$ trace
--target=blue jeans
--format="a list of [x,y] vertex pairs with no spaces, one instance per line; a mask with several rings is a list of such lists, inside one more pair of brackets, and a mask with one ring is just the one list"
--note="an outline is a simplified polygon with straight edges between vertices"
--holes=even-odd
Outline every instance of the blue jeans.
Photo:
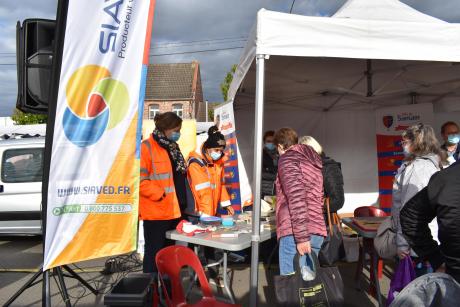
[[[297,253],[296,243],[293,235],[283,237],[279,239],[279,257],[280,275],[289,275],[295,272],[293,261],[295,256]],[[311,235],[310,239],[311,249],[317,256],[324,240],[324,237],[317,235]],[[313,270],[313,265],[311,261],[310,257],[301,257],[299,260],[299,264],[302,265],[301,260],[305,261],[306,259],[306,264]]]

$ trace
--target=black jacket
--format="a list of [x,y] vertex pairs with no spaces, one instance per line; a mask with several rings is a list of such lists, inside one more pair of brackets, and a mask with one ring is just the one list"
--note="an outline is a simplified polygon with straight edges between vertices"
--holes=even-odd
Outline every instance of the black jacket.
[[[276,176],[277,171],[277,167],[275,164],[275,163],[274,159],[270,153],[264,148],[263,151],[263,171],[269,173],[275,174]],[[276,159],[278,158],[276,157],[274,158]]]
[[341,169],[341,164],[330,158],[326,156],[322,156],[323,168],[322,170],[323,176],[324,192],[325,196],[330,198],[330,208],[331,212],[336,212],[341,209],[344,203],[344,190],[343,186],[344,184],[343,177]]
[[[446,273],[450,274],[460,283],[460,161],[456,163],[432,176],[427,187],[422,190],[406,203],[400,214],[400,218],[403,234],[413,250],[417,253],[418,256],[429,260],[434,269],[437,269],[442,263],[446,263]],[[437,216],[438,228],[438,238],[441,243],[440,247],[433,239],[428,224]]]
[[[262,185],[261,189],[262,197],[266,195],[270,196],[275,194],[274,189],[274,183],[276,178],[277,170],[277,166],[274,159],[264,147],[263,152],[263,157],[262,180]],[[276,155],[275,159],[277,159]]]

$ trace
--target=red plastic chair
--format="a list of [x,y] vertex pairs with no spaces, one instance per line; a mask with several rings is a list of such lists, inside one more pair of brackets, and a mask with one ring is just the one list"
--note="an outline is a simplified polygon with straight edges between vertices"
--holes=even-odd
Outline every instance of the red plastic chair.
[[[383,262],[379,257],[375,251],[373,239],[367,238],[363,238],[363,242],[362,246],[360,245],[359,257],[357,269],[355,276],[355,281],[358,288],[360,288],[360,277],[364,268],[365,256],[366,253],[370,255],[370,274],[371,286],[373,282],[378,282],[378,279],[381,279],[382,275],[383,267]],[[354,217],[385,217],[389,215],[386,212],[378,208],[371,206],[364,206],[354,209]],[[377,278],[374,278],[374,257],[377,257],[377,274]],[[374,292],[373,286],[371,287],[370,292]]]
[[357,217],[384,217],[388,216],[386,212],[378,208],[371,206],[361,206],[363,207],[359,207],[354,210],[354,216]]
[[[184,246],[169,246],[159,251],[156,256],[156,262],[162,286],[168,307],[174,307],[178,306],[183,307],[189,306],[204,307],[209,307],[213,306],[220,307],[242,306],[241,305],[222,303],[224,302],[217,301],[213,295],[203,268],[197,255],[190,249]],[[201,288],[204,297],[198,302],[192,305],[187,304],[183,289],[181,283],[180,273],[182,268],[187,266],[191,267],[197,275]],[[170,298],[165,288],[165,284],[161,277],[162,276],[167,275],[170,279],[171,283],[172,297]]]

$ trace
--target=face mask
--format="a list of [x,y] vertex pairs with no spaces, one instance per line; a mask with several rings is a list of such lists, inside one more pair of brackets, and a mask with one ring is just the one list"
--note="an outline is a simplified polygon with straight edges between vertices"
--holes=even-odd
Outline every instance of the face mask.
[[404,145],[403,148],[403,153],[405,157],[406,157],[410,156],[411,152],[409,150],[409,145]]
[[459,143],[460,139],[460,135],[458,134],[450,134],[449,133],[447,142],[450,144],[454,145],[458,143]]
[[180,132],[172,132],[172,134],[167,138],[170,140],[174,142],[177,142],[179,139],[181,135]]
[[214,151],[210,153],[211,158],[215,161],[220,159],[222,155],[220,152],[214,152]]
[[264,145],[267,150],[271,151],[275,150],[276,147],[275,146],[273,143],[267,143]]

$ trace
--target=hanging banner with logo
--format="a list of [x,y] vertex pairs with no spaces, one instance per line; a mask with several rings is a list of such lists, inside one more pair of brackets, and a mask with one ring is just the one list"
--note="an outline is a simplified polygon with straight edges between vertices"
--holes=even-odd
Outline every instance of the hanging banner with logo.
[[138,195],[141,124],[152,22],[155,1],[141,0],[112,1],[70,0],[68,6],[55,118],[47,199],[44,269],[91,259],[125,253],[135,250],[138,214]]
[[252,204],[252,194],[251,187],[249,183],[246,171],[242,162],[241,154],[239,153],[237,141],[233,108],[233,103],[231,102],[219,107],[214,110],[215,124],[225,137],[226,141],[225,155],[227,159],[224,165],[225,179],[225,184],[231,198],[231,203],[234,209],[239,213],[242,207],[253,205]]
[[377,144],[379,191],[379,199],[380,207],[390,213],[392,204],[392,190],[394,178],[398,169],[401,165],[404,157],[401,145],[402,133],[409,127],[420,123],[432,125],[434,120],[433,109],[432,104],[427,103],[425,104],[416,104],[385,108],[376,110],[376,122]]

